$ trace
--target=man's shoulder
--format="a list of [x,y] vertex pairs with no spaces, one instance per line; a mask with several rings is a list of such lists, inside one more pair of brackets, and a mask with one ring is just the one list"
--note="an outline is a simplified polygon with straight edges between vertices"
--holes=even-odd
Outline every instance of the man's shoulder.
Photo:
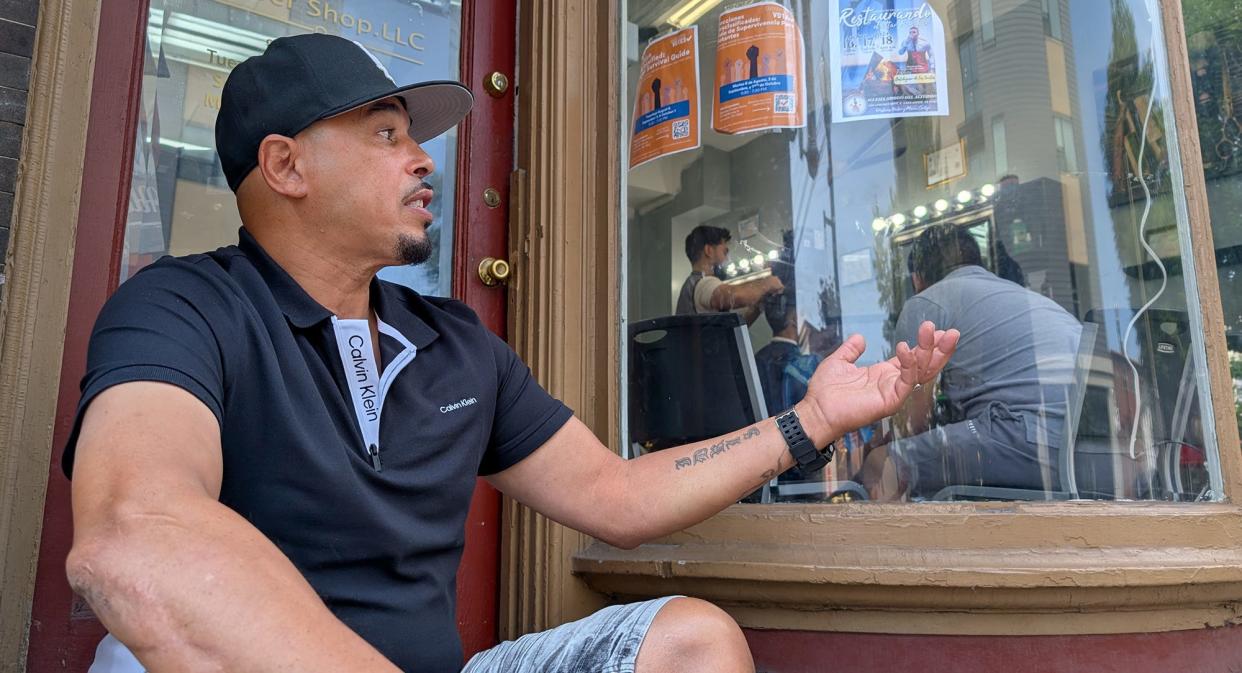
[[471,307],[459,299],[422,294],[406,286],[379,278],[385,293],[399,301],[409,311],[433,328],[441,332],[446,329],[487,330],[481,318]]
[[202,292],[219,292],[235,284],[230,277],[231,268],[237,263],[238,257],[244,260],[244,256],[234,245],[213,251],[179,256],[165,256],[140,269],[131,277],[123,282],[113,296],[122,300],[146,299],[150,300],[158,296],[157,289],[164,294],[183,295],[195,295]]
[[696,293],[710,291],[714,292],[714,290],[722,286],[724,283],[721,279],[714,275],[705,275],[698,283],[696,287]]
[[[106,327],[116,325],[146,325],[161,332],[174,329],[173,322],[183,327],[194,326],[203,333],[232,334],[254,323],[283,323],[284,319],[272,290],[260,272],[242,252],[232,246],[205,253],[163,257],[144,267],[120,285],[101,309],[93,334]],[[241,347],[246,340],[224,339]]]
[[799,346],[785,342],[772,341],[756,352],[756,358],[757,362],[765,363],[781,368],[800,354]]

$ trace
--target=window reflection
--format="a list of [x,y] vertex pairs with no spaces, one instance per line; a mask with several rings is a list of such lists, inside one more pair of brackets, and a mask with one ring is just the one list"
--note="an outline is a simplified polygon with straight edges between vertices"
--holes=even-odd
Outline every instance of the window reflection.
[[[456,0],[151,0],[147,23],[141,106],[134,146],[131,191],[119,280],[123,281],[160,256],[192,254],[235,242],[241,222],[215,153],[214,125],[223,86],[230,71],[240,62],[263,51],[278,36],[324,31],[356,40],[374,54],[399,82],[457,78],[460,37],[460,3]],[[438,167],[432,181],[439,195],[430,206],[436,219],[427,232],[436,248],[432,258],[421,266],[384,269],[380,276],[429,294],[450,295],[451,255],[453,226],[453,204],[456,131],[452,131],[423,145]]]
[[[660,428],[681,440],[701,439],[718,404],[732,429],[787,408],[800,398],[813,368],[852,332],[866,336],[868,363],[889,357],[923,317],[964,331],[961,350],[939,381],[896,416],[843,437],[835,463],[818,475],[789,472],[752,499],[771,501],[1002,499],[1219,499],[1220,489],[1214,433],[1205,432],[1206,386],[1195,280],[1182,272],[1188,229],[1178,218],[1169,148],[1171,110],[1160,92],[1152,49],[1162,45],[1140,0],[1102,2],[957,0],[926,3],[944,24],[950,114],[831,123],[832,33],[829,2],[787,2],[805,37],[807,114],[805,127],[735,135],[716,134],[704,104],[702,148],[657,159],[627,173],[628,452],[656,450],[676,443],[652,431],[652,414],[661,414]],[[630,0],[628,17],[640,39],[630,48],[627,92],[635,87],[642,45],[668,28],[666,18],[684,3],[667,0]],[[656,359],[702,337],[694,320],[721,322],[733,330],[717,352],[743,354],[662,370]],[[698,20],[700,68],[713,73],[719,16],[729,5],[712,8]],[[678,314],[678,324],[643,333],[640,347],[633,327]],[[894,0],[842,0],[842,7],[894,9]],[[716,78],[701,77],[701,100],[711,102]],[[703,227],[716,232],[712,242],[686,244]]]
[[[1242,430],[1242,227],[1238,223],[1238,213],[1242,211],[1242,122],[1242,32],[1242,16],[1232,3],[1209,0],[1185,0],[1183,6],[1193,90],[1217,263],[1217,274],[1225,322],[1226,341],[1230,354],[1229,368],[1234,381],[1236,418]],[[1196,462],[1200,447],[1190,443],[1182,443],[1171,448],[1173,461],[1187,455],[1190,463]]]

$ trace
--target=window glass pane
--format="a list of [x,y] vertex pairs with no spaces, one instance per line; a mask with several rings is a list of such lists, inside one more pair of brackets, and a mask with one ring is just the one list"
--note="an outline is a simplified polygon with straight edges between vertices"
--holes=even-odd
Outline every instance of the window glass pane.
[[959,43],[962,81],[964,87],[971,87],[977,82],[977,69],[976,54],[974,40],[969,37]]
[[[921,2],[882,0],[838,3],[876,25],[837,24],[828,0],[792,0],[781,5],[802,30],[804,60],[764,61],[770,43],[740,58],[734,55],[737,3],[685,0],[630,0],[625,90],[630,102],[625,137],[669,121],[666,143],[701,136],[700,145],[654,157],[627,171],[625,201],[626,449],[632,455],[712,437],[787,408],[801,398],[814,367],[852,332],[868,339],[864,363],[882,362],[924,317],[964,332],[960,350],[935,386],[896,415],[843,437],[834,464],[819,474],[788,473],[751,497],[762,501],[1094,499],[1215,500],[1221,497],[1215,433],[1211,431],[1197,293],[1176,163],[1169,160],[1174,133],[1158,16],[1148,16],[1143,0],[1048,4],[1064,39],[1046,41],[1044,17],[1027,3],[976,3],[984,44],[994,23],[1004,27],[1004,58],[987,58],[1000,43],[974,54],[972,8],[961,0],[928,2],[936,21],[911,32]],[[715,99],[784,91],[748,113],[761,117],[777,106],[796,113],[798,72],[805,72],[805,119],[756,131],[725,134]],[[641,69],[644,48],[667,38],[697,56],[698,95],[656,84]],[[935,114],[936,80],[943,82],[947,109]],[[691,39],[673,30],[697,25],[697,42]],[[866,56],[848,60],[833,51]]]
[[1073,125],[1066,119],[1057,116],[1054,120],[1058,164],[1062,173],[1072,173],[1077,171],[1076,144],[1074,136]]
[[[1234,380],[1236,418],[1242,431],[1242,227],[1238,223],[1238,213],[1242,212],[1242,107],[1242,15],[1234,3],[1215,0],[1183,0],[1183,7],[1200,143],[1202,148],[1208,200],[1211,218],[1227,344],[1230,352],[1230,369]],[[1180,449],[1184,455],[1197,449],[1192,445]]]
[[[166,254],[183,255],[235,243],[241,222],[214,149],[214,124],[224,81],[236,63],[262,52],[270,41],[280,36],[321,31],[353,39],[371,51],[399,83],[432,79],[457,79],[460,38],[460,2],[452,0],[151,0],[147,27],[142,103],[135,142],[132,183],[120,277],[123,282],[145,265]],[[437,194],[430,207],[436,219],[428,232],[436,248],[431,259],[417,267],[386,268],[380,275],[428,294],[450,295],[456,137],[455,129],[423,145],[438,167],[430,180]]]
[[999,117],[993,119],[992,126],[992,143],[995,167],[997,174],[1002,174],[1008,170],[1008,164],[1007,146],[1004,119]]
[[979,2],[982,30],[983,38],[986,43],[990,44],[995,41],[995,30],[993,12],[993,0],[980,0]]
[[1045,33],[1049,36],[1055,39],[1061,39],[1061,15],[1060,0],[1041,0],[1045,29]]

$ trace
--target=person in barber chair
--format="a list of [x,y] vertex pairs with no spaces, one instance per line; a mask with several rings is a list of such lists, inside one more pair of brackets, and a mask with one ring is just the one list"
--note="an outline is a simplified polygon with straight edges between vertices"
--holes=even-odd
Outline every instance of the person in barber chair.
[[898,438],[869,453],[860,477],[875,499],[929,498],[948,485],[971,485],[1047,490],[1059,487],[1058,453],[1063,437],[1067,406],[1067,381],[1071,381],[1082,327],[1076,318],[1050,299],[998,276],[984,267],[978,242],[966,229],[944,224],[922,232],[907,259],[916,295],[903,305],[896,324],[894,340],[908,339],[925,319],[961,333],[957,353],[939,377],[940,402],[935,401],[932,385],[918,386],[895,421]]

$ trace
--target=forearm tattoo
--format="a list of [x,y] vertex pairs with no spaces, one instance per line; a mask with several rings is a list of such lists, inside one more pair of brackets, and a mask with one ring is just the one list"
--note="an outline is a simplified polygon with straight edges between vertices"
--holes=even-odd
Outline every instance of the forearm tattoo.
[[750,427],[738,436],[720,440],[708,446],[695,450],[691,456],[675,459],[675,470],[680,471],[709,461],[739,445],[744,441],[761,435],[758,427]]

